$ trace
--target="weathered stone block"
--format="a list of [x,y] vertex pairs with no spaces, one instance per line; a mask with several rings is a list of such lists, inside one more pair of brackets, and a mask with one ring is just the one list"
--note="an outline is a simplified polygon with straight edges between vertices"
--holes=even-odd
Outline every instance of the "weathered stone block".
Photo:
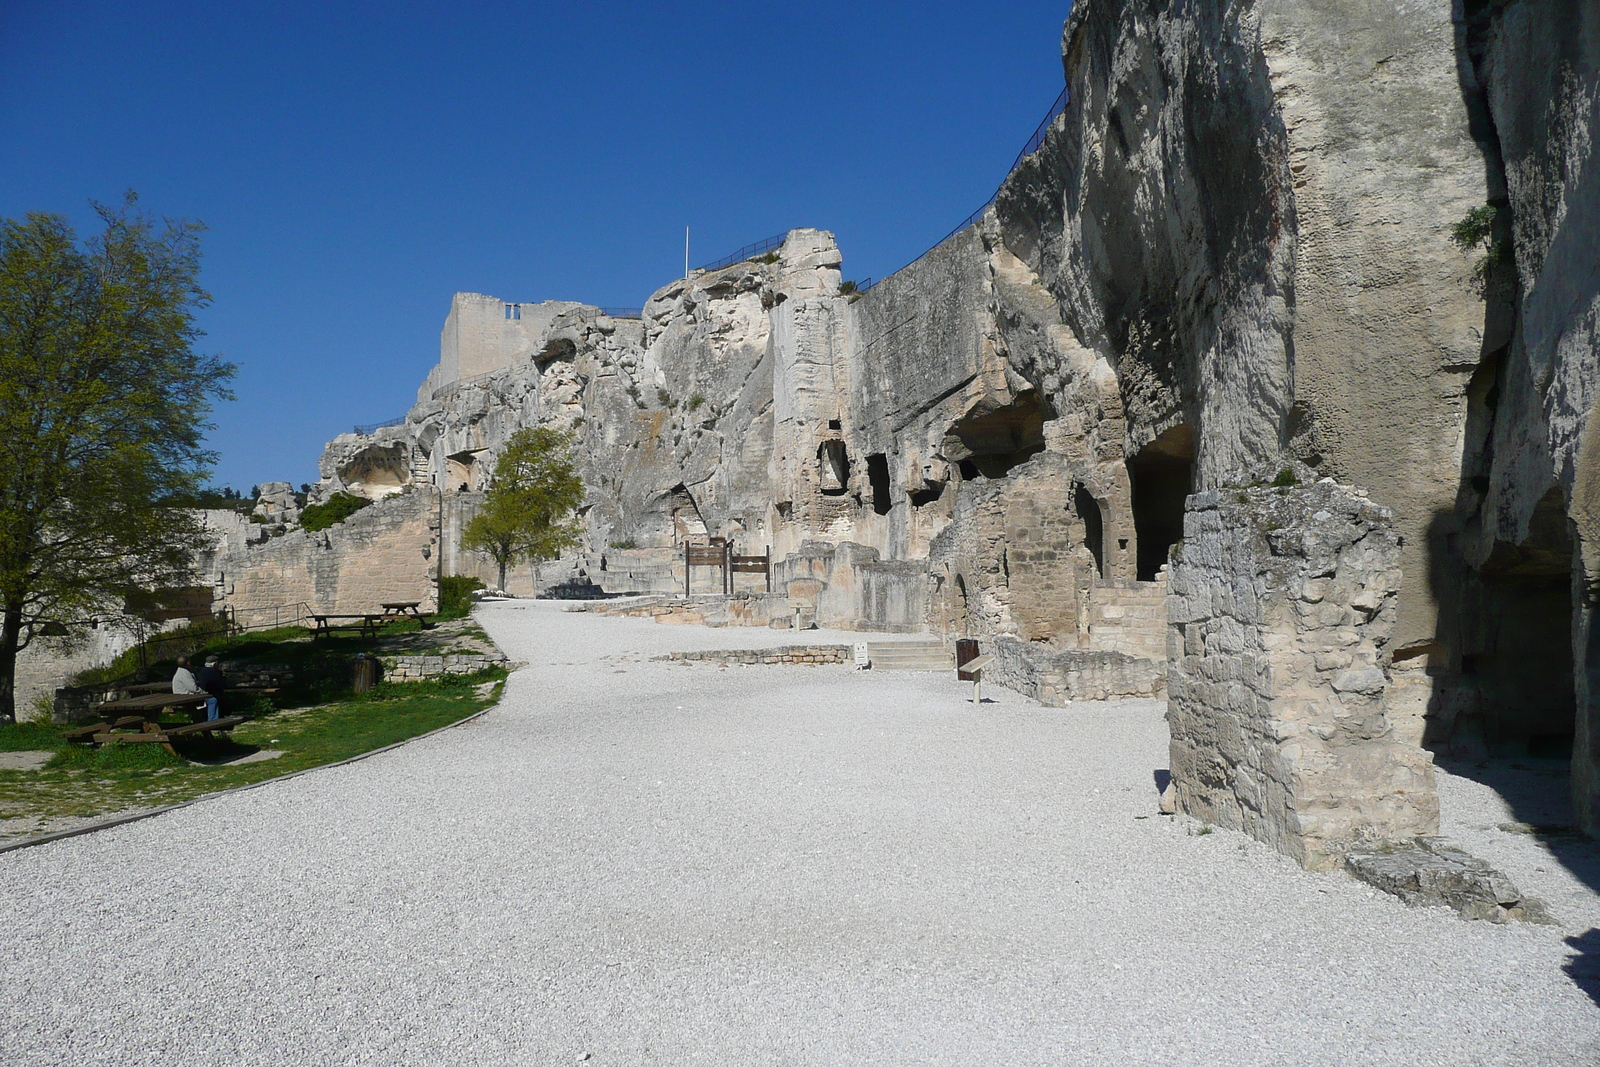
[[1193,619],[1196,598],[1169,599],[1173,646],[1185,651],[1171,666],[1168,718],[1172,733],[1171,762],[1180,810],[1229,827],[1242,829],[1315,869],[1335,865],[1359,842],[1408,839],[1437,830],[1437,809],[1428,754],[1396,737],[1383,712],[1388,677],[1384,669],[1398,581],[1398,540],[1383,513],[1357,493],[1327,481],[1290,488],[1260,486],[1235,493],[1190,496],[1189,507],[1209,501],[1208,517],[1185,522],[1198,536],[1173,551],[1172,585],[1227,591],[1213,601],[1211,618]]

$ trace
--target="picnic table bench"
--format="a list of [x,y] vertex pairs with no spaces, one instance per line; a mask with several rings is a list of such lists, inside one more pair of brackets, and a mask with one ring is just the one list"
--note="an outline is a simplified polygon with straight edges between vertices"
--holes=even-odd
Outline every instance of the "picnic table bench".
[[429,621],[425,615],[420,610],[420,601],[410,601],[408,602],[384,602],[382,606],[386,618],[393,618],[397,619],[410,618],[417,620],[423,629],[432,629],[436,624]]
[[172,743],[173,739],[194,736],[208,737],[216,733],[230,731],[247,720],[241,716],[227,716],[212,720],[184,723],[161,723],[158,717],[161,712],[173,708],[193,709],[203,708],[208,694],[177,694],[157,692],[103,703],[96,708],[102,719],[63,731],[68,740],[99,744],[119,742],[158,743],[177,755]]
[[183,724],[165,724],[153,721],[143,721],[138,732],[133,732],[130,726],[119,728],[116,724],[91,736],[95,744],[115,743],[159,743],[174,755],[178,754],[172,743],[176,739],[194,736],[209,737],[219,732],[227,732],[246,721],[242,716],[228,716],[212,720]]
[[378,630],[393,617],[386,612],[373,612],[371,613],[337,614],[312,614],[314,625],[312,629],[313,641],[340,630],[359,630],[363,637],[376,637]]

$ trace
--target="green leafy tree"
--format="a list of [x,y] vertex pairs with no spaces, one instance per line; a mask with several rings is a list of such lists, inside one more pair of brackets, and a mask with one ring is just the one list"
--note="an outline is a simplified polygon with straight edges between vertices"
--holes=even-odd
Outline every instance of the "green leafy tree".
[[213,455],[202,447],[212,399],[226,399],[233,366],[195,352],[195,312],[210,302],[198,283],[200,223],[185,221],[156,223],[137,212],[132,193],[119,209],[95,205],[105,231],[82,243],[64,217],[42,214],[0,221],[0,720],[15,717],[15,670],[18,653],[42,636],[82,634],[81,620],[138,591],[192,583],[193,553],[205,540],[198,518],[180,506],[197,495]]
[[521,429],[508,440],[497,461],[483,507],[465,529],[463,547],[487,553],[498,565],[500,589],[505,589],[507,567],[521,561],[533,561],[556,558],[563,549],[579,542],[579,527],[571,514],[583,500],[584,487],[571,462],[572,436],[546,427]]

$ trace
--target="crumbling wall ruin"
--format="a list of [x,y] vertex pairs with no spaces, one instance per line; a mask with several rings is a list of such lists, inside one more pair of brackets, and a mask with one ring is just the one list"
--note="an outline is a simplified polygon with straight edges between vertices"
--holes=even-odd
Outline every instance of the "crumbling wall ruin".
[[246,625],[255,623],[261,610],[303,604],[316,613],[362,613],[378,611],[383,602],[418,601],[426,612],[436,607],[434,577],[430,564],[438,552],[438,496],[432,493],[416,492],[389,497],[364,509],[327,530],[312,532],[298,529],[255,546],[218,553],[209,563],[220,606],[232,608]]
[[1181,810],[1226,827],[1243,830],[1314,868],[1334,867],[1354,845],[1436,833],[1438,814],[1429,755],[1397,737],[1386,716],[1387,671],[1401,582],[1401,551],[1391,512],[1326,478],[1311,485],[1214,489],[1191,497],[1183,544],[1174,552],[1171,572],[1169,710],[1172,770]]

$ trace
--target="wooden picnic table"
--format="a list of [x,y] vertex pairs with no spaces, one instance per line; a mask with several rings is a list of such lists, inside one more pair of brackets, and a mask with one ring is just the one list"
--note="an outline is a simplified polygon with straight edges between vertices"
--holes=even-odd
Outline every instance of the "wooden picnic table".
[[194,736],[210,736],[220,732],[227,732],[246,721],[243,716],[226,716],[198,722],[163,723],[158,720],[160,712],[173,708],[197,709],[204,707],[208,694],[151,693],[100,704],[96,709],[102,717],[98,720],[63,732],[68,740],[99,744],[123,742],[162,744],[169,751],[177,754],[172,742],[176,739]]
[[106,702],[96,706],[96,710],[103,713],[156,713],[169,708],[192,708],[203,707],[210,694],[204,692],[191,694],[174,694],[170,692],[154,692]]
[[197,736],[208,737],[220,732],[227,732],[246,721],[242,716],[225,716],[214,720],[177,724],[143,721],[136,733],[133,729],[134,724],[120,720],[91,735],[94,743],[159,743],[174,755],[178,754],[172,742],[178,739]]
[[427,616],[420,612],[420,601],[410,601],[408,602],[386,602],[382,604],[385,617],[395,619],[412,618],[418,621],[421,627],[426,630],[434,628],[437,624],[428,620]]
[[392,617],[385,612],[338,614],[311,614],[314,624],[312,631],[313,641],[342,629],[359,630],[363,637],[376,637],[378,630]]

